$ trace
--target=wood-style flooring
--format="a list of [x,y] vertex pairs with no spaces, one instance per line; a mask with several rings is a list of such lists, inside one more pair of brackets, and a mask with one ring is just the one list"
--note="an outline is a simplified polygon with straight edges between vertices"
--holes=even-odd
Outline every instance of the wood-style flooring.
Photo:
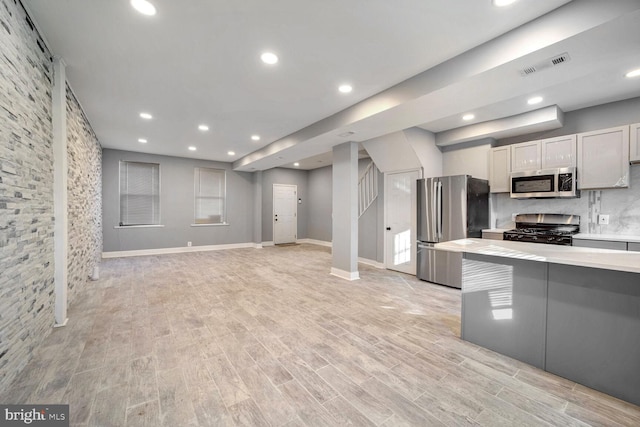
[[103,260],[100,280],[87,283],[87,288],[70,308],[68,326],[54,330],[11,388],[0,393],[2,403],[70,403],[71,425],[108,426],[441,426],[481,425],[486,426],[640,426],[640,408],[460,340],[460,291],[419,281],[415,277],[360,265],[361,280],[350,282],[330,275],[331,255],[327,248],[305,244],[293,246],[245,249]]

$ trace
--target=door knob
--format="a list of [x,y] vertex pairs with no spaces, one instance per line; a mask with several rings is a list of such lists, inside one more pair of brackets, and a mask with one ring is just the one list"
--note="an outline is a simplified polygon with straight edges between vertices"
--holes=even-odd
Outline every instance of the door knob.
[[388,231],[391,231],[391,227],[386,227],[387,232]]

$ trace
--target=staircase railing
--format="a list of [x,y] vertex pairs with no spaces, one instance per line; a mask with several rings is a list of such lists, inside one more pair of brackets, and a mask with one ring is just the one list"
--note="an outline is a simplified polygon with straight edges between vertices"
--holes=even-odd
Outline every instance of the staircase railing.
[[359,218],[364,213],[378,196],[378,169],[372,161],[367,167],[363,173],[359,178],[358,187],[359,213]]

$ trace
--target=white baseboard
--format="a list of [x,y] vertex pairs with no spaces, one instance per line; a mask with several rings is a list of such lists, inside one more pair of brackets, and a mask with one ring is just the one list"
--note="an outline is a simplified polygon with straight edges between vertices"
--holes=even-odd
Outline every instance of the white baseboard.
[[185,247],[164,248],[137,250],[102,252],[102,259],[110,258],[143,256],[182,253],[185,253],[207,251],[246,248],[255,248],[257,247],[255,243],[239,243],[235,244],[210,245]]
[[351,281],[358,280],[360,279],[358,271],[353,272],[349,272],[341,269],[333,268],[332,266],[331,271],[331,275],[332,275]]
[[263,248],[264,247],[274,246],[274,242],[272,241],[264,241],[261,243]]
[[329,242],[320,240],[305,238],[303,239],[298,239],[297,242],[300,243],[314,244],[316,245],[328,247],[332,247],[332,242]]
[[385,264],[374,260],[359,257],[357,262],[367,265],[380,269],[386,269]]

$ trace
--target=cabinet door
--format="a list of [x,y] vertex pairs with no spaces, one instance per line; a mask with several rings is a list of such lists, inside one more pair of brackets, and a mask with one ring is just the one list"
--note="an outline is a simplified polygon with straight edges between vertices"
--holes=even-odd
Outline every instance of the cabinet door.
[[561,137],[545,139],[540,141],[542,156],[542,168],[555,168],[572,167],[576,166],[576,135],[567,135]]
[[633,163],[640,163],[640,123],[630,125],[630,161]]
[[577,134],[578,171],[577,176],[579,189],[586,189],[624,188],[629,186],[629,125],[613,128]]
[[517,144],[511,146],[511,171],[514,172],[519,171],[536,170],[541,168],[541,150],[539,141],[533,141]]
[[510,165],[511,167],[510,155],[511,151],[509,146],[501,147],[492,148],[490,154],[490,191],[493,193],[510,192]]
[[640,252],[640,243],[632,242],[628,242],[628,246],[627,250],[629,251],[633,251]]

